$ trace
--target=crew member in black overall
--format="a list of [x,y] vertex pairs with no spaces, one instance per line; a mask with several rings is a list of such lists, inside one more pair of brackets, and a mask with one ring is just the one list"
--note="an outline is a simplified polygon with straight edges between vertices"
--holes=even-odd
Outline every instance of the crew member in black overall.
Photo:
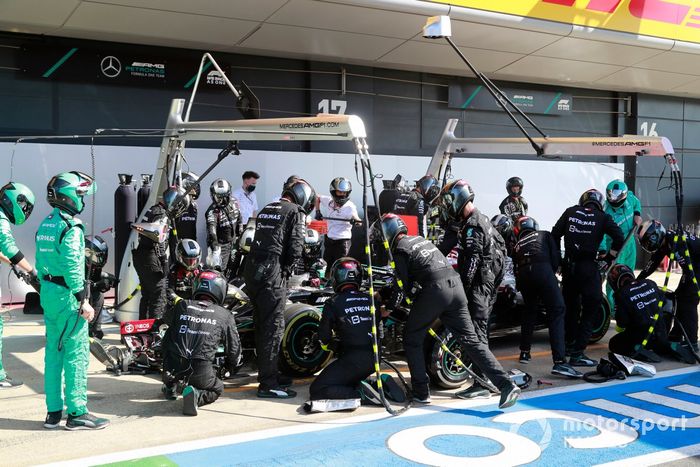
[[210,185],[210,191],[212,202],[206,212],[207,238],[207,246],[212,249],[220,248],[220,254],[221,262],[220,267],[225,276],[228,277],[229,267],[232,252],[237,238],[242,233],[241,214],[237,202],[231,195],[231,186],[225,179],[217,179]]
[[182,300],[165,314],[164,323],[169,326],[163,340],[164,359],[163,364],[163,392],[166,398],[172,400],[177,399],[177,385],[182,382],[187,384],[183,391],[183,415],[197,416],[199,407],[215,402],[223,392],[224,386],[213,365],[214,359],[220,345],[224,345],[225,359],[225,367],[231,374],[235,371],[241,352],[240,341],[233,314],[221,306],[226,295],[228,285],[226,279],[218,271],[204,271],[194,281],[193,300]]
[[284,319],[284,309],[287,297],[286,281],[291,275],[296,263],[301,259],[304,241],[305,218],[315,205],[316,195],[312,187],[305,181],[300,179],[287,186],[283,192],[280,201],[270,203],[261,210],[257,217],[255,236],[245,262],[244,275],[246,290],[254,306],[254,314],[256,349],[258,364],[258,397],[279,398],[296,397],[296,392],[281,385],[288,381],[280,381],[278,366],[278,355],[285,324]]
[[372,316],[370,312],[371,299],[369,295],[359,290],[363,279],[362,265],[352,257],[344,257],[337,260],[332,266],[330,272],[330,280],[335,293],[324,305],[318,335],[323,350],[332,350],[340,356],[323,370],[310,386],[310,401],[335,400],[358,400],[361,396],[361,382],[374,372],[374,354],[372,348]]
[[102,237],[98,236],[85,236],[86,277],[90,284],[89,295],[89,302],[95,311],[95,315],[88,328],[89,336],[102,339],[104,336],[101,325],[101,315],[104,304],[104,294],[114,287],[118,281],[115,276],[103,271],[108,259],[108,245]]
[[139,307],[139,319],[161,318],[165,310],[168,268],[168,260],[167,256],[171,223],[171,217],[176,217],[188,207],[189,198],[180,187],[172,186],[163,193],[163,198],[149,209],[144,216],[143,223],[157,224],[162,234],[155,240],[145,235],[140,235],[138,246],[132,253],[135,268],[139,278],[141,287],[141,297]]
[[396,200],[392,212],[398,214],[416,216],[418,225],[418,234],[426,238],[428,234],[428,222],[432,203],[436,200],[440,193],[440,187],[436,178],[431,175],[425,175],[418,180],[414,189],[400,194]]
[[540,302],[544,304],[547,316],[550,344],[554,366],[551,371],[552,374],[576,378],[584,376],[565,361],[565,319],[566,309],[562,293],[555,275],[559,267],[561,256],[560,251],[550,232],[539,229],[538,223],[533,218],[525,216],[519,218],[513,229],[513,234],[518,240],[514,248],[514,256],[517,285],[525,303],[525,311],[521,328],[520,353],[519,363],[528,363],[531,359],[531,342]]
[[382,218],[381,227],[393,253],[396,266],[396,275],[404,284],[407,293],[412,301],[411,310],[408,316],[404,332],[404,346],[411,376],[411,382],[414,402],[423,403],[430,403],[429,379],[426,371],[423,345],[428,329],[436,319],[440,319],[443,324],[458,336],[463,350],[471,360],[494,384],[501,392],[499,408],[506,408],[515,404],[521,390],[511,381],[485,342],[478,337],[470,316],[466,296],[458,275],[450,265],[445,257],[433,243],[420,236],[408,236],[406,226],[400,217],[394,214],[385,214]]
[[173,235],[170,236],[170,257],[171,267],[175,259],[176,251],[179,240],[187,238],[197,241],[197,229],[198,207],[196,201],[199,197],[201,193],[201,187],[198,181],[198,176],[191,172],[182,172],[181,177],[181,185],[183,188],[190,187],[190,203],[187,209],[174,220],[175,228],[177,232],[177,236]]
[[519,177],[512,177],[507,180],[506,188],[508,195],[501,203],[499,206],[499,211],[503,214],[510,217],[514,223],[519,217],[527,215],[528,207],[526,200],[522,196],[522,192],[524,185],[523,180]]
[[167,296],[171,303],[175,303],[180,299],[188,299],[192,298],[193,288],[195,279],[200,272],[201,248],[194,240],[186,238],[179,241],[176,250],[175,257],[175,261],[171,267],[168,278]]
[[564,264],[562,268],[562,286],[564,299],[566,306],[566,345],[571,347],[569,363],[574,366],[596,366],[597,361],[587,357],[584,353],[593,330],[593,321],[603,299],[600,270],[596,259],[598,248],[605,234],[609,235],[612,240],[611,248],[602,259],[607,266],[613,262],[624,242],[624,235],[611,216],[603,211],[604,195],[597,190],[591,189],[582,194],[578,204],[567,209],[553,227],[552,234],[555,244],[559,246],[564,236],[565,253]]
[[[643,222],[639,232],[640,246],[653,255],[640,274],[638,279],[647,278],[659,265],[665,256],[670,255],[676,237],[674,256],[683,271],[679,284],[675,291],[676,301],[676,320],[680,322],[687,333],[694,351],[698,352],[698,305],[700,301],[700,293],[698,289],[698,273],[700,269],[700,238],[684,231],[668,230],[657,220]],[[674,325],[669,334],[670,340],[679,341],[683,338],[679,325]],[[685,246],[682,240],[682,235],[686,236]],[[690,257],[686,257],[686,251]]]

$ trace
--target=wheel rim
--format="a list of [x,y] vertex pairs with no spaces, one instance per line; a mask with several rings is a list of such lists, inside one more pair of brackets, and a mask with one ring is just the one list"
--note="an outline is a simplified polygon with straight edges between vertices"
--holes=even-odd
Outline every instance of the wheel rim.
[[308,322],[302,324],[296,328],[292,334],[291,347],[292,354],[296,360],[300,362],[311,363],[315,362],[321,358],[324,353],[318,344],[318,324],[314,322]]
[[[443,351],[442,358],[441,357],[442,370],[447,377],[452,380],[459,380],[464,378],[466,374],[466,370],[462,366],[457,364],[455,357],[448,353]],[[462,358],[462,349],[455,339],[452,339],[447,346],[457,357]]]

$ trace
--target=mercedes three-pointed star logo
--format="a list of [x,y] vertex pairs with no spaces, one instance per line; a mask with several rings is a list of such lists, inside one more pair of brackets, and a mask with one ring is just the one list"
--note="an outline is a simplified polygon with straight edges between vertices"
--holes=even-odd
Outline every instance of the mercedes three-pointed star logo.
[[101,71],[105,76],[109,78],[113,78],[117,77],[120,73],[122,67],[120,61],[114,56],[107,56],[102,59],[100,66]]

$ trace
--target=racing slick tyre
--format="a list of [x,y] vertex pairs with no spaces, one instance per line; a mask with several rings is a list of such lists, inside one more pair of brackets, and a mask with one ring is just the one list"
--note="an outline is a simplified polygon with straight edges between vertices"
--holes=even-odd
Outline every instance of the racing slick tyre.
[[611,308],[607,298],[603,298],[597,314],[594,318],[592,327],[593,329],[589,342],[590,344],[598,342],[605,336],[609,328],[611,320]]
[[281,344],[281,349],[279,361],[280,372],[289,376],[296,376],[300,377],[313,375],[325,366],[330,360],[333,353],[322,350],[318,338],[318,332],[321,316],[320,310],[310,305],[301,303],[296,303],[288,306],[285,310],[285,330]]
[[[446,389],[453,389],[461,387],[466,384],[470,387],[473,383],[473,379],[464,369],[455,362],[455,358],[443,350],[439,342],[430,336],[427,336],[424,346],[426,350],[426,366],[431,382],[440,387]],[[472,369],[473,364],[463,351],[461,345],[451,331],[444,328],[436,328],[436,332],[443,341],[446,342],[448,348]]]

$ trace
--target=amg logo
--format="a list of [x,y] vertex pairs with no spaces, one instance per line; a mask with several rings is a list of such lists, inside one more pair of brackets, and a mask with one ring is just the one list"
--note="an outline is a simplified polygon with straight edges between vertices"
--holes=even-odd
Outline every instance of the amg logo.
[[635,147],[651,146],[651,142],[639,142],[627,141],[623,142],[619,141],[601,142],[595,142],[595,141],[591,143],[594,146],[611,146],[615,147],[624,146],[637,146]]
[[310,123],[306,122],[302,123],[288,123],[280,124],[280,129],[296,129],[319,128],[335,128],[340,126],[340,122],[320,122]]
[[152,68],[165,69],[165,65],[163,64],[154,64],[146,62],[132,62],[131,66],[134,67]]

